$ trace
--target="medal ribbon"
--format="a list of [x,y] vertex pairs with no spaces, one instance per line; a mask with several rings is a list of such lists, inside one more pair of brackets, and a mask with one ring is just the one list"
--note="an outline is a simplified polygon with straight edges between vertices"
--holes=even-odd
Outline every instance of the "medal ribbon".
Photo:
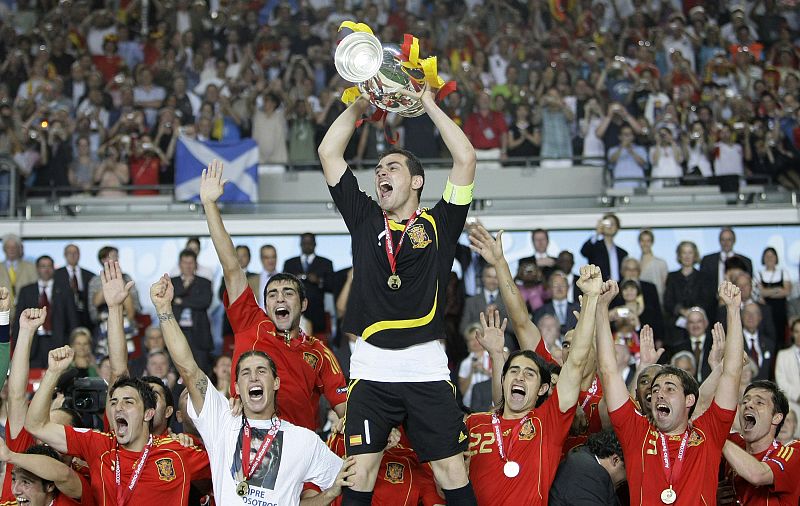
[[773,440],[771,447],[763,457],[762,456],[761,462],[765,462],[771,455],[779,446],[777,440]]
[[267,435],[262,442],[252,464],[250,461],[251,430],[247,419],[243,414],[242,458],[242,467],[243,477],[245,481],[251,477],[259,466],[272,444],[274,439],[277,434],[280,427],[280,419],[277,418],[273,419],[273,425],[269,430]]
[[133,490],[137,483],[150,452],[153,442],[153,436],[151,434],[145,447],[142,452],[137,466],[130,480],[129,484],[125,487],[121,487],[121,469],[119,455],[120,451],[119,442],[116,446],[115,461],[115,481],[116,485],[117,505],[122,506],[125,504],[132,494]]
[[596,393],[598,389],[598,381],[597,376],[595,376],[592,383],[590,388],[587,392],[587,394],[585,398],[581,404],[581,408],[585,410],[585,408],[591,399]]
[[417,209],[410,219],[407,222],[403,230],[399,241],[395,249],[389,224],[388,217],[384,210],[383,215],[385,226],[385,247],[392,275],[396,275],[396,269],[397,257],[406,235],[406,231],[414,224],[418,217],[422,214],[422,210]]
[[531,418],[528,414],[523,418],[520,421],[511,431],[511,438],[508,445],[508,454],[504,450],[504,446],[502,433],[500,429],[500,421],[496,413],[492,412],[492,423],[497,442],[498,450],[501,460],[508,462],[508,456],[510,456],[512,449],[514,443],[518,437],[524,424]]
[[659,430],[659,434],[662,450],[663,468],[665,477],[671,490],[673,488],[673,484],[679,480],[681,473],[688,441],[689,435],[691,431],[691,426],[689,426],[684,433],[674,466],[671,465],[669,456],[667,443],[665,435]]

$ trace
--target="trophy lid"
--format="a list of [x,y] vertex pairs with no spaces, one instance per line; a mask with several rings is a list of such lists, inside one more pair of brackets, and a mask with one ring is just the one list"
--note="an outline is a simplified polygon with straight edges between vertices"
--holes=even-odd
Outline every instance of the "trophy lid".
[[339,75],[346,80],[353,83],[359,83],[374,77],[379,71],[383,61],[383,49],[381,43],[374,35],[364,32],[353,32],[342,39],[336,49],[334,57],[335,66]]

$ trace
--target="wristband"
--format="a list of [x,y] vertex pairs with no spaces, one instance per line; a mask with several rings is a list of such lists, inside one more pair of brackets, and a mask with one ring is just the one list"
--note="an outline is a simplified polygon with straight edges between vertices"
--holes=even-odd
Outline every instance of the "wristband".
[[159,313],[157,316],[160,321],[163,322],[170,320],[174,320],[175,318],[173,313]]
[[0,326],[5,325],[10,325],[10,311],[0,311]]
[[459,205],[467,205],[471,203],[473,199],[474,183],[473,182],[466,186],[459,186],[455,185],[448,179],[443,195],[443,199],[450,204]]

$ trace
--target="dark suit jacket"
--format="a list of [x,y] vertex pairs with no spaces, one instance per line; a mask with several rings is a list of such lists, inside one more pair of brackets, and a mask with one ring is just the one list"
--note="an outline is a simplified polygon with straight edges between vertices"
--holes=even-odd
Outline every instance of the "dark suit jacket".
[[[80,276],[81,280],[80,284],[83,288],[75,298],[76,308],[78,312],[79,321],[80,325],[85,326],[92,330],[93,325],[88,313],[88,286],[90,281],[96,274],[84,268],[80,268]],[[54,282],[71,291],[69,275],[68,271],[66,267],[58,268],[54,273]]]
[[[594,237],[585,242],[581,249],[581,254],[587,259],[587,263],[597,265],[601,270],[604,280],[609,280],[611,271],[608,251],[603,240],[599,240],[593,241]],[[618,272],[621,272],[621,265],[624,258],[628,256],[627,251],[620,247],[615,245],[618,263]]]
[[[719,270],[720,252],[715,252],[717,253],[710,254],[703,257],[700,264],[700,270],[708,275],[713,281],[713,286],[716,288],[719,284]],[[753,272],[751,259],[743,255],[737,254],[735,255],[743,260],[747,267],[747,270],[752,276]]]
[[[580,307],[578,303],[569,303],[568,301],[567,306],[566,322],[561,327],[561,333],[564,334],[569,330],[574,329],[577,324],[577,318],[574,316],[573,311],[579,311]],[[552,301],[549,301],[534,312],[533,317],[533,322],[538,322],[541,317],[548,314],[558,317]]]
[[[767,380],[774,381],[774,363],[776,356],[776,341],[765,335],[759,330],[758,334],[759,346],[761,350],[761,364],[759,367],[758,375],[752,379],[754,380]],[[749,353],[749,344],[745,338],[745,352]]]
[[[47,368],[48,354],[50,350],[69,344],[69,335],[72,329],[80,325],[74,299],[70,290],[54,282],[50,301],[50,307],[52,327],[52,335],[46,338],[35,334],[31,351],[30,367],[35,368]],[[39,292],[38,281],[22,288],[18,294],[16,309],[17,316],[26,309],[39,307]],[[13,325],[15,342],[19,331],[18,325]]]
[[[705,379],[711,374],[711,368],[707,360],[713,344],[713,339],[711,333],[711,327],[714,323],[710,323],[706,333],[705,339],[703,343],[703,349],[701,357],[701,363],[697,365],[697,370],[699,374],[696,378],[699,382]],[[685,333],[684,338],[673,347],[666,351],[671,356],[681,351],[688,351],[693,354],[691,338]]]
[[[765,304],[758,303],[759,308],[761,309],[762,319],[758,329],[762,342],[766,341],[771,346],[769,350],[773,358],[777,352],[776,348],[777,339],[777,335],[772,314],[771,307]],[[719,306],[717,320],[727,329],[727,310],[726,306]]]
[[339,346],[333,349],[333,352],[341,368],[346,381],[349,381],[350,377],[350,361],[352,353],[346,336],[343,336]]
[[[637,280],[638,285],[639,284],[645,307],[643,312],[639,318],[642,325],[648,324],[652,328],[657,339],[664,339],[664,323],[662,311],[657,290],[654,284],[641,280]],[[612,302],[610,307],[613,308],[624,305],[624,301],[620,293]]]
[[[486,311],[487,307],[486,298],[482,290],[479,294],[469,297],[465,300],[460,322],[459,327],[459,333],[463,336],[465,330],[471,323],[480,322],[480,313]],[[511,321],[509,319],[505,334],[505,344],[509,349],[514,350],[519,348],[513,333]],[[500,314],[501,323],[504,318],[508,318],[508,312],[499,290],[494,303],[497,307]]]
[[549,504],[556,506],[615,506],[619,505],[614,485],[608,472],[597,461],[592,453],[585,447],[581,447],[569,453],[558,469],[549,493]]
[[[320,279],[321,285],[314,284],[305,279],[304,283],[308,304],[304,315],[313,325],[314,333],[321,334],[326,331],[326,323],[324,305],[324,294],[327,289],[326,285],[330,276],[333,272],[333,264],[329,259],[316,255],[313,261],[309,266],[308,273],[315,273]],[[299,276],[304,274],[301,258],[301,256],[287,259],[283,267],[283,271],[289,273]]]
[[[193,326],[189,329],[183,329],[187,336],[190,346],[196,354],[198,349],[209,353],[213,348],[210,324],[207,311],[212,301],[213,291],[211,280],[201,277],[195,276],[193,282],[185,289],[180,275],[171,279],[174,289],[174,297],[172,307],[175,318],[180,322],[183,309],[190,309]],[[180,299],[180,304],[176,304],[175,299]]]

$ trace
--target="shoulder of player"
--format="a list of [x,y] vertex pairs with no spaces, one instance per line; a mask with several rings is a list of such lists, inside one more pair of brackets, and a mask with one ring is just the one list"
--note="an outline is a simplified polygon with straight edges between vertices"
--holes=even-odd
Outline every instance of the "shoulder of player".
[[70,427],[72,433],[81,437],[85,437],[95,439],[99,441],[105,440],[112,441],[116,438],[112,432],[106,432],[99,429],[80,428],[76,427]]
[[159,450],[165,450],[176,451],[179,453],[183,453],[206,452],[205,448],[201,445],[197,444],[186,447],[180,444],[180,442],[170,436],[160,436],[154,438],[153,445],[154,449]]
[[730,432],[727,437],[727,440],[741,447],[745,447],[745,441],[742,435],[738,432]]

